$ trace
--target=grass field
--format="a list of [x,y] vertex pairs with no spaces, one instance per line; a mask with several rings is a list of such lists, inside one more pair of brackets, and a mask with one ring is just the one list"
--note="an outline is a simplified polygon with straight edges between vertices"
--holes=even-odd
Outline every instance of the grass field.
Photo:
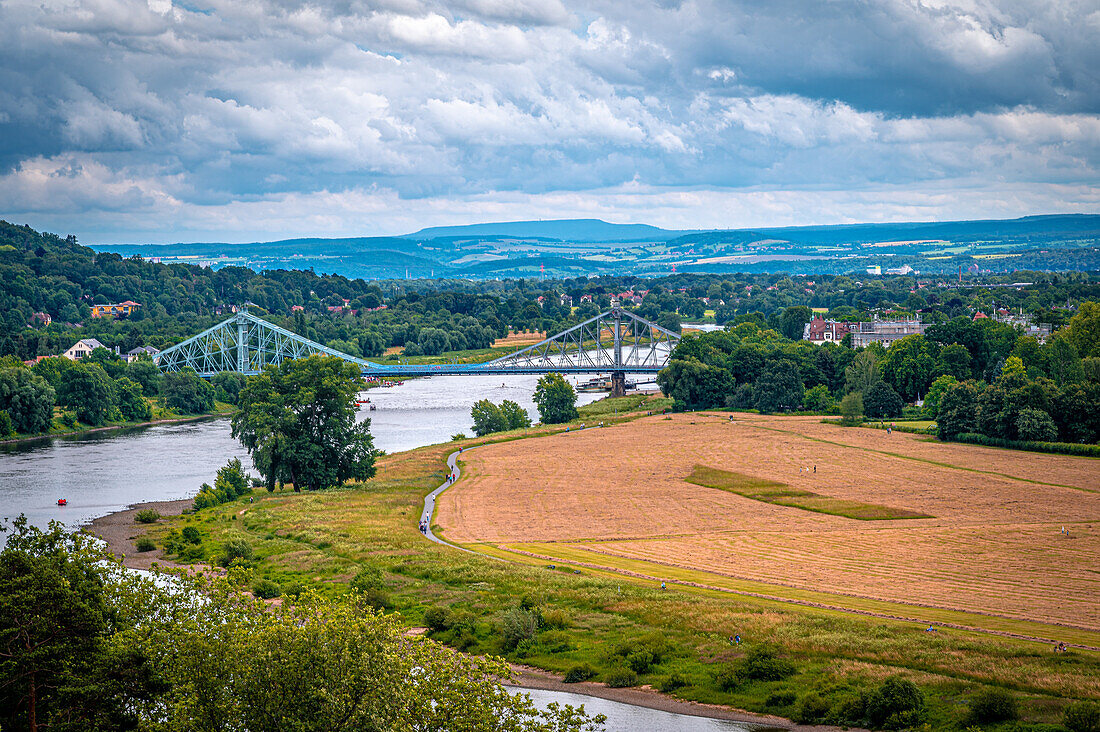
[[[465,452],[463,479],[442,496],[483,490],[491,472],[503,488],[519,482],[528,492],[513,495],[523,512],[493,519],[493,531],[508,540],[471,544],[475,555],[427,542],[415,527],[424,495],[442,482],[449,452],[484,442],[471,440],[386,456],[378,462],[378,477],[361,484],[309,495],[259,492],[240,500],[152,526],[149,531],[159,544],[191,525],[201,531],[194,561],[217,559],[228,538],[245,539],[255,550],[252,572],[289,588],[309,584],[325,593],[341,593],[358,571],[370,566],[383,573],[388,606],[410,625],[422,625],[428,608],[443,608],[455,624],[432,636],[471,653],[491,653],[560,673],[579,663],[591,663],[599,678],[626,663],[627,651],[658,642],[664,652],[638,674],[638,684],[657,685],[674,676],[684,682],[675,696],[790,717],[803,694],[814,691],[836,706],[898,673],[922,685],[928,698],[931,729],[961,729],[968,698],[991,685],[1009,689],[1020,701],[1024,731],[1057,721],[1071,699],[1100,698],[1100,652],[1077,647],[1056,656],[1042,639],[1053,629],[1061,641],[1100,647],[1100,634],[1021,618],[940,607],[925,607],[845,593],[816,579],[811,590],[769,578],[745,579],[699,567],[699,556],[679,559],[682,566],[635,557],[650,542],[737,536],[698,519],[733,501],[720,520],[749,522],[752,514],[788,515],[811,536],[818,527],[832,526],[840,545],[880,524],[882,530],[917,525],[952,527],[957,500],[914,488],[903,502],[894,488],[851,489],[857,500],[933,514],[937,519],[861,521],[778,505],[684,482],[697,464],[799,486],[798,469],[807,448],[816,454],[820,479],[811,492],[847,499],[838,470],[859,471],[862,461],[890,460],[891,468],[918,466],[945,472],[943,455],[905,434],[896,442],[877,431],[825,429],[811,421],[745,417],[741,426],[703,414],[630,418],[663,408],[668,402],[635,397],[592,405],[579,421],[604,420],[604,429],[543,428],[492,436],[500,442]],[[637,464],[630,485],[645,499],[667,495],[663,473],[668,443],[680,446],[678,484],[709,502],[700,509],[689,493],[675,493],[694,519],[676,519],[665,537],[634,533],[636,518],[584,522],[574,510],[581,506],[555,485],[572,483],[572,494],[592,492],[606,474],[603,465]],[[775,645],[796,667],[794,676],[720,689],[716,675],[760,644]],[[1034,490],[1057,494],[1051,515],[1096,498],[1087,485],[1054,489],[1050,483],[1088,483],[1090,472],[1047,466],[1014,481],[1020,501]],[[1000,485],[1027,460],[983,467],[980,448],[959,446],[965,454],[951,474]],[[507,619],[523,601],[538,607],[546,622],[519,643],[507,641]],[[556,455],[559,445],[567,446],[564,462],[525,462],[519,475],[498,474],[497,462],[516,448],[534,457]],[[551,521],[537,542],[524,537],[537,523],[509,526],[511,518],[539,513],[543,519],[570,512],[572,525]],[[721,434],[756,435],[747,458],[732,455]],[[782,537],[798,548],[797,531],[778,534],[773,566],[784,564]],[[1005,511],[993,499],[972,502],[979,517]],[[451,536],[457,531],[444,511],[437,518]],[[943,624],[937,634],[923,632],[930,621]],[[726,639],[736,633],[745,643],[734,649]],[[1066,543],[1086,548],[1092,539],[1074,538]],[[641,498],[628,508],[648,512]],[[534,473],[535,467],[554,466],[552,473]],[[553,532],[573,539],[546,541]],[[613,527],[616,537],[594,535]],[[680,510],[674,500],[661,510]],[[773,550],[750,549],[763,557]]]
[[439,499],[437,521],[448,538],[463,543],[542,546],[536,553],[553,558],[567,548],[603,556],[602,564],[612,568],[616,557],[732,578],[903,604],[996,615],[1051,625],[1042,637],[1060,638],[1059,624],[1100,632],[1100,486],[1100,462],[1091,459],[998,451],[976,446],[938,443],[916,435],[829,426],[814,418],[784,418],[741,415],[732,423],[724,416],[692,414],[648,417],[603,433],[585,432],[484,448],[463,457],[467,477]]

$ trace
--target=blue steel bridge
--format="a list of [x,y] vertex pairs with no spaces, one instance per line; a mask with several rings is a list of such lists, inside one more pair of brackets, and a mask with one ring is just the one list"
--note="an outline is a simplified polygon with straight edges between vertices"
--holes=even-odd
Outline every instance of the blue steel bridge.
[[608,311],[533,345],[484,363],[396,364],[377,363],[341,352],[305,338],[242,310],[222,323],[160,352],[154,359],[162,371],[176,371],[190,368],[205,378],[221,372],[234,372],[248,375],[257,374],[267,365],[316,354],[335,356],[360,367],[363,375],[380,378],[444,375],[495,375],[542,374],[553,372],[569,374],[611,374],[612,394],[621,395],[625,389],[626,372],[655,374],[665,367],[680,336],[614,305]]

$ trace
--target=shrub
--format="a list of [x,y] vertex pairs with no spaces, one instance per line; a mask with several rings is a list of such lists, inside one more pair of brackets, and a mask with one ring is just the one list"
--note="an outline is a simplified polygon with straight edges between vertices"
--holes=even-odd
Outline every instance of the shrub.
[[281,596],[281,588],[278,583],[272,580],[264,578],[256,582],[253,586],[253,593],[258,597],[262,599],[269,599]]
[[657,686],[660,691],[667,693],[677,690],[687,685],[687,682],[681,674],[674,672],[658,681]]
[[623,668],[618,668],[608,671],[604,676],[604,680],[608,687],[613,688],[620,688],[631,687],[637,685],[638,680],[635,672],[629,669]]
[[795,668],[790,662],[778,657],[776,649],[766,646],[758,646],[751,649],[739,665],[737,671],[738,675],[745,679],[765,681],[780,681],[795,673]]
[[1064,711],[1063,724],[1070,732],[1100,732],[1100,704],[1094,702],[1082,701],[1070,704]]
[[463,433],[457,433],[451,436],[451,441],[461,441],[467,439],[467,436]]
[[446,630],[450,627],[450,612],[448,608],[433,606],[426,610],[423,617],[423,622],[430,632],[438,632]]
[[136,550],[139,552],[146,552],[153,551],[156,547],[155,543],[148,536],[143,536],[138,539],[135,544]]
[[283,587],[283,595],[290,598],[297,599],[305,591],[305,587],[299,582],[295,581],[288,584]]
[[368,565],[363,565],[351,582],[351,588],[359,592],[364,593],[374,590],[380,590],[384,589],[384,577],[382,572],[378,568]]
[[563,629],[569,627],[571,621],[568,613],[561,609],[553,608],[543,612],[543,625],[548,628]]
[[860,424],[863,419],[864,407],[862,394],[858,392],[852,392],[845,396],[841,401],[840,408],[843,424],[851,426]]
[[794,714],[791,719],[799,724],[816,724],[825,720],[829,712],[830,706],[828,702],[818,694],[814,692],[809,692],[802,697]]
[[1016,698],[1006,690],[997,688],[982,689],[971,699],[969,707],[969,721],[977,724],[1016,720],[1019,716],[1019,712]]
[[772,708],[786,707],[796,702],[797,696],[794,692],[787,690],[781,690],[771,693],[765,700],[765,706]]
[[923,720],[925,715],[924,695],[914,682],[896,677],[885,679],[881,686],[868,695],[865,705],[865,716],[874,728],[895,730],[918,726]]
[[502,637],[504,649],[509,651],[514,650],[521,641],[533,639],[538,631],[538,619],[534,613],[521,607],[517,607],[507,610],[502,616]]
[[596,671],[589,663],[579,663],[570,667],[566,672],[563,679],[563,683],[575,683],[588,680],[592,678],[596,675]]
[[731,692],[736,690],[741,686],[742,680],[739,674],[736,666],[728,664],[720,668],[715,675],[715,683],[720,690],[727,692]]
[[241,538],[235,538],[227,541],[225,545],[225,559],[227,565],[237,559],[245,561],[250,561],[253,557],[253,550],[249,542]]
[[993,437],[971,432],[961,432],[950,438],[955,441],[973,444],[1046,453],[1096,457],[1100,457],[1100,445],[1090,444],[1030,441],[1019,441]]
[[626,655],[626,664],[630,669],[639,674],[647,672],[655,662],[654,654],[648,649],[642,648]]
[[158,511],[154,509],[142,509],[137,512],[134,517],[136,522],[146,524],[150,524],[156,522],[161,517]]
[[183,540],[191,544],[200,544],[202,540],[201,534],[197,528],[193,526],[186,526],[182,529],[181,534]]

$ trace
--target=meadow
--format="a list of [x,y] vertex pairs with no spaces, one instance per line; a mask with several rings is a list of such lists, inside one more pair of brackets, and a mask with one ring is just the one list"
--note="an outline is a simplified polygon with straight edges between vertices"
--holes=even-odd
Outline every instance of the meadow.
[[[319,494],[262,493],[153,525],[148,533],[158,545],[182,542],[185,532],[198,540],[186,552],[191,562],[219,561],[231,539],[248,543],[253,557],[239,563],[249,582],[267,579],[289,596],[308,585],[336,595],[357,582],[410,626],[429,627],[431,636],[468,652],[501,654],[516,662],[605,681],[658,687],[683,698],[785,716],[796,716],[810,691],[836,711],[888,678],[899,674],[925,689],[932,729],[962,728],[969,698],[988,688],[1008,689],[1019,701],[1025,729],[1059,721],[1062,709],[1074,699],[1100,698],[1100,635],[1094,629],[1061,627],[1036,619],[943,606],[918,609],[906,602],[838,592],[820,579],[802,586],[777,583],[769,570],[750,580],[698,565],[736,547],[713,552],[682,545],[687,556],[655,562],[634,546],[651,541],[682,542],[712,533],[715,512],[732,500],[720,519],[752,529],[749,511],[786,512],[796,528],[812,535],[814,527],[856,525],[860,531],[875,523],[762,501],[684,481],[698,463],[796,486],[802,455],[795,449],[786,468],[768,475],[769,450],[791,442],[792,431],[856,446],[817,461],[822,480],[813,493],[931,514],[935,519],[903,519],[882,524],[952,524],[957,514],[930,489],[912,496],[869,486],[843,493],[839,477],[824,478],[823,465],[860,477],[860,458],[879,460],[880,431],[824,429],[809,420],[787,421],[773,431],[771,418],[738,415],[758,427],[731,426],[726,415],[659,415],[666,403],[635,398],[595,404],[578,421],[604,421],[601,429],[541,428],[414,450],[381,458],[376,479]],[[446,538],[467,542],[474,554],[427,542],[415,526],[424,495],[443,482],[446,456],[459,446],[477,446],[464,453],[464,476],[450,492],[460,499],[436,516]],[[1088,482],[1092,473],[1069,466],[1060,472],[1038,469],[1023,481],[1028,490],[1048,490],[1062,497],[1050,514],[1097,498],[1086,486],[1053,488],[1051,482]],[[775,680],[727,681],[752,650],[764,647],[792,665]],[[635,466],[622,490],[589,502],[578,497],[606,478],[618,454]],[[729,446],[709,443],[713,434],[751,430],[757,437],[748,456],[723,462]],[[668,493],[663,442],[670,434],[681,451],[678,492]],[[937,466],[924,445],[913,441],[891,464]],[[501,511],[473,511],[491,481],[502,485]],[[999,485],[1000,464],[996,475],[973,468],[949,468]],[[1062,654],[1051,654],[1047,633],[1077,646]],[[772,567],[782,567],[787,549],[776,540]],[[974,503],[979,516],[991,515],[997,500]],[[653,535],[654,517],[666,518],[660,538]],[[504,459],[512,453],[529,455],[522,465]],[[1066,543],[1085,547],[1095,540],[1081,537]],[[931,620],[941,625],[936,633],[924,632]],[[646,503],[656,496],[664,502],[659,509]],[[673,510],[695,511],[685,519]]]

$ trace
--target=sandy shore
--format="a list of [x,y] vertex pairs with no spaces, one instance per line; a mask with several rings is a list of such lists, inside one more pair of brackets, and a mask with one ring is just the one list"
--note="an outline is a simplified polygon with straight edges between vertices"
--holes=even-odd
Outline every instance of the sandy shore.
[[155,509],[163,516],[179,516],[193,504],[193,497],[171,501],[161,501],[141,503],[119,511],[95,519],[85,528],[88,532],[104,540],[112,553],[123,559],[124,566],[134,569],[149,570],[154,562],[162,566],[180,566],[165,558],[162,548],[147,552],[137,552],[134,541],[145,533],[145,525],[135,522],[135,516],[138,511],[145,509]]

